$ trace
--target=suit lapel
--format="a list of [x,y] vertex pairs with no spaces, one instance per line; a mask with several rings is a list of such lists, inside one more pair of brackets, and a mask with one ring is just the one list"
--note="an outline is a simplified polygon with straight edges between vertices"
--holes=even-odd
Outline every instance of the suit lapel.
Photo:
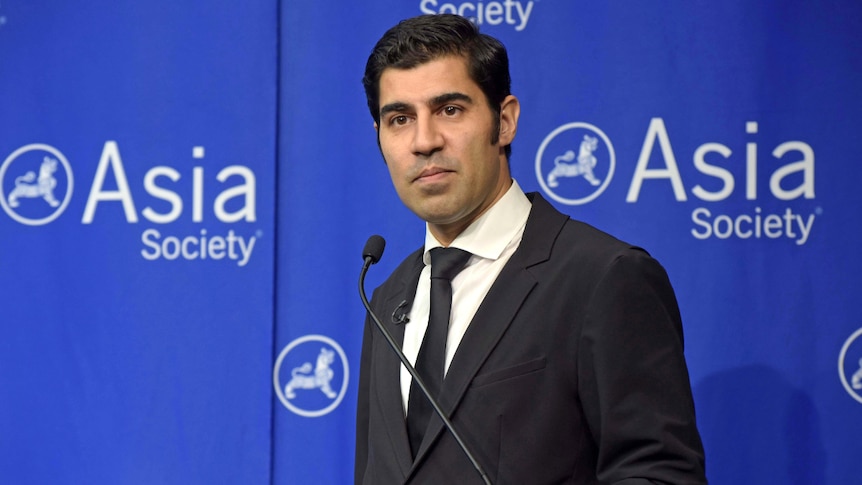
[[[470,324],[449,367],[439,399],[443,411],[451,417],[482,365],[494,349],[537,282],[529,270],[533,266],[549,259],[553,243],[568,218],[536,194],[527,194],[533,204],[520,246],[512,256],[495,281]],[[438,434],[443,430],[443,421],[433,414],[414,464],[414,469],[420,463]]]
[[[407,474],[413,462],[405,423],[400,384],[400,362],[396,354],[380,335],[381,343],[378,347],[376,359],[378,366],[375,373],[379,380],[376,388],[386,430],[391,441],[395,456],[403,473]],[[402,348],[405,328],[403,324],[395,324],[391,316],[395,310],[402,302],[407,301],[407,306],[402,308],[405,313],[409,312],[415,294],[417,282],[423,266],[420,252],[417,260],[405,270],[398,286],[383,303],[375,308],[382,323],[390,333],[398,346]]]

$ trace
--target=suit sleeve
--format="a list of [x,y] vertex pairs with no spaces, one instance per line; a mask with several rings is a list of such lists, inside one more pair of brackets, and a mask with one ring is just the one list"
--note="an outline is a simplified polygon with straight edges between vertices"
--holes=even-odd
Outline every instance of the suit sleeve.
[[646,253],[631,247],[617,255],[608,265],[589,300],[578,351],[578,382],[584,412],[598,448],[597,476],[601,483],[635,485],[655,483],[684,484],[706,484],[704,454],[695,419],[694,406],[687,367],[684,359],[682,325],[676,299],[664,269]]

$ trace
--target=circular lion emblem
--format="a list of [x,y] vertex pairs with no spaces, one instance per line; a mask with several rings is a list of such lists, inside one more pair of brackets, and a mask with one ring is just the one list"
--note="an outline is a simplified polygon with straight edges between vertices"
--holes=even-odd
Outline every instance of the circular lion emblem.
[[295,413],[307,417],[318,417],[329,413],[339,405],[346,393],[349,375],[346,355],[340,346],[332,339],[319,335],[308,335],[294,340],[281,351],[274,366],[273,381],[275,392],[284,406]]
[[536,155],[535,166],[538,182],[548,196],[560,203],[571,205],[580,205],[592,201],[606,189],[612,179],[615,167],[615,156],[613,147],[608,137],[598,128],[585,122],[573,122],[561,126],[552,131],[542,142]]
[[15,150],[0,166],[0,205],[10,217],[23,224],[30,225],[43,225],[56,219],[67,207],[71,199],[73,188],[73,177],[71,167],[64,155],[54,147],[44,144],[30,144]]

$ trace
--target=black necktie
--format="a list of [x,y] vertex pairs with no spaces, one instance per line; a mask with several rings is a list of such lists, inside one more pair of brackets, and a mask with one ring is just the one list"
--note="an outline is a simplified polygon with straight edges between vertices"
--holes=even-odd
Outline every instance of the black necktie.
[[[466,265],[471,253],[455,248],[446,248],[438,247],[430,250],[431,264],[431,282],[429,323],[415,365],[416,370],[423,380],[431,394],[436,397],[442,387],[445,363],[445,349],[450,317],[452,297],[451,281]],[[433,408],[415,383],[411,383],[408,404],[407,425],[411,448],[415,457],[432,413]]]

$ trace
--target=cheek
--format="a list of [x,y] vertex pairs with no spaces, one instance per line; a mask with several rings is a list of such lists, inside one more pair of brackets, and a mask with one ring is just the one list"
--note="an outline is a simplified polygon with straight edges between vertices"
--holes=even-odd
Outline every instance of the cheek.
[[399,163],[399,159],[404,157],[400,156],[401,151],[397,145],[391,139],[385,138],[378,138],[378,146],[383,157],[384,161],[391,171],[393,167],[397,167]]
[[406,176],[407,178],[406,171],[402,164],[398,163],[398,160],[394,160],[391,156],[384,155],[384,161],[386,164],[392,182],[397,191],[401,193],[402,189],[407,185]]
[[397,185],[398,179],[398,174],[397,165],[393,163],[384,156],[384,162],[385,162],[391,179],[393,183]]

